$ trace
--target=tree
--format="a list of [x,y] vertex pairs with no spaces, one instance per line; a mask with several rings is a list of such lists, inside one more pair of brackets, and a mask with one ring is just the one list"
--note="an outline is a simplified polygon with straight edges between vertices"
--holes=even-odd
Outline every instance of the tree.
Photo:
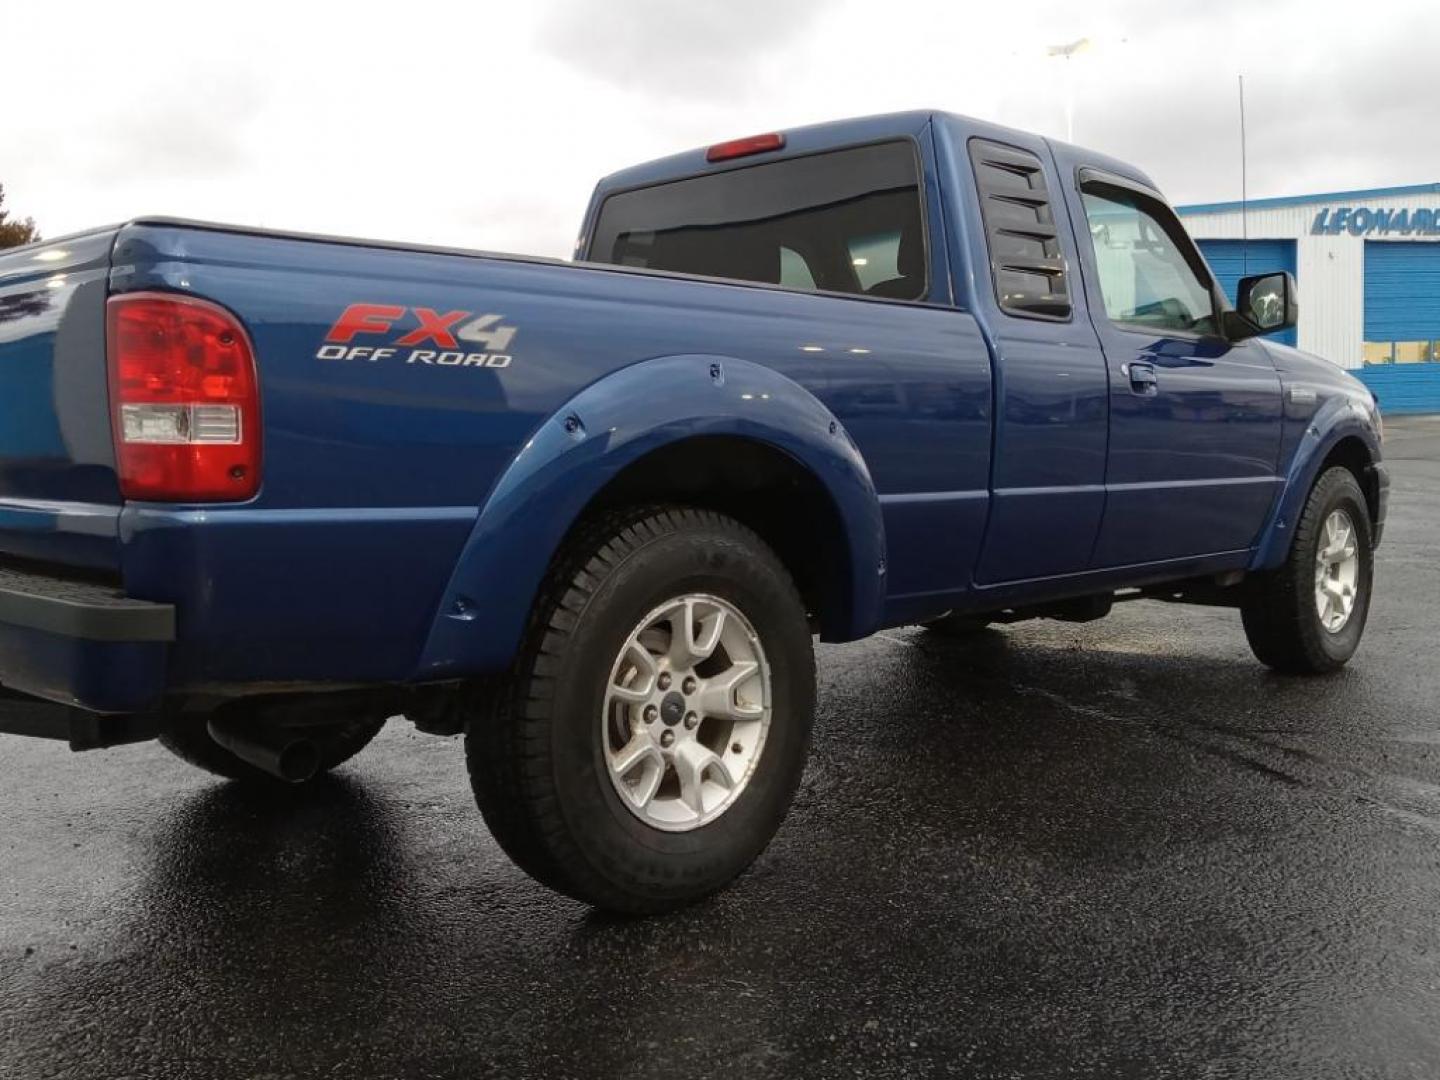
[[32,217],[23,219],[11,218],[9,212],[4,209],[4,187],[0,184],[0,249],[15,247],[38,241],[42,238]]

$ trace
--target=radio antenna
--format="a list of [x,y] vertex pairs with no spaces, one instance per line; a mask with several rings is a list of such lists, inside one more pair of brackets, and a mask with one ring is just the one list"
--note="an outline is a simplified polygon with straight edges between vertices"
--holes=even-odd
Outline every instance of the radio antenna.
[[1242,183],[1241,198],[1242,252],[1242,277],[1248,274],[1248,190],[1245,114],[1244,82],[1242,74],[1238,76]]

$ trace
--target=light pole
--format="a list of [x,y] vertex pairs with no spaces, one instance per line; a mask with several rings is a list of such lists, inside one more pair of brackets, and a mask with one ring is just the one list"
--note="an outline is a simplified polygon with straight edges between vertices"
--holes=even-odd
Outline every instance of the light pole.
[[1091,48],[1091,41],[1087,38],[1082,38],[1067,44],[1048,46],[1046,55],[1062,58],[1064,62],[1066,134],[1067,142],[1074,142],[1074,80],[1071,65],[1074,56]]

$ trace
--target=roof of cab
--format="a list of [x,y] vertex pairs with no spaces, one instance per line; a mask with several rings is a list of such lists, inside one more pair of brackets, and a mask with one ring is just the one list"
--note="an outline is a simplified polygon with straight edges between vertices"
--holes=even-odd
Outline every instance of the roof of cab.
[[[1002,140],[1008,137],[1024,142],[1045,137],[954,113],[937,110],[912,110],[782,129],[786,141],[783,149],[750,158],[738,158],[711,163],[706,156],[708,147],[701,147],[631,166],[604,177],[595,188],[598,194],[649,186],[661,182],[841,147],[894,138],[920,135],[932,121],[943,121],[964,133]],[[1134,166],[1105,155],[1046,138],[1062,165],[1083,160],[1086,164],[1138,180],[1153,188],[1153,182]]]
[[[783,150],[765,154],[762,160],[772,160],[841,146],[920,134],[936,113],[927,109],[822,123],[783,130],[786,141]],[[611,191],[647,186],[668,180],[731,168],[757,162],[744,158],[712,163],[706,160],[707,147],[700,147],[628,167],[606,176],[599,183],[598,188]]]

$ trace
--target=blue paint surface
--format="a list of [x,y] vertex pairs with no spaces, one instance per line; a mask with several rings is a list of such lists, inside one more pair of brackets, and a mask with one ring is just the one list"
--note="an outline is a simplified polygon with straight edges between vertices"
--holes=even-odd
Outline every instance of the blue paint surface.
[[[909,113],[791,131],[782,157],[893,138],[912,139],[922,168],[931,288],[927,302],[902,302],[594,265],[272,233],[153,218],[0,259],[0,362],[13,420],[0,431],[0,552],[112,572],[132,596],[175,604],[179,637],[160,664],[150,652],[124,685],[103,693],[117,650],[15,646],[29,667],[0,659],[0,682],[82,687],[88,704],[149,700],[165,689],[257,682],[409,682],[492,673],[509,664],[555,549],[604,487],[645,456],[692,439],[744,440],[786,457],[814,481],[835,521],[825,637],[841,640],[952,610],[983,611],[1242,567],[1257,559],[1306,463],[1340,436],[1318,418],[1366,394],[1338,370],[1269,343],[1139,333],[1106,321],[1074,178],[1088,168],[1149,188],[1145,174],[1107,157],[957,116]],[[244,325],[257,352],[264,438],[263,487],[251,502],[228,505],[121,504],[115,479],[105,373],[103,315],[106,295],[154,289],[196,294],[228,307]],[[1021,319],[998,308],[967,142],[975,137],[1023,149],[1042,163],[1075,307],[1061,323]],[[344,310],[359,302],[393,307],[393,334],[356,339],[375,348],[420,328],[419,310],[493,315],[515,331],[501,366],[407,363],[407,350],[349,355],[326,339]],[[695,150],[604,179],[586,217],[586,235],[606,194],[747,163],[710,164]],[[1300,411],[1282,402],[1286,382],[1315,391]],[[1155,369],[1154,384],[1139,389],[1127,373],[1136,362]]]

